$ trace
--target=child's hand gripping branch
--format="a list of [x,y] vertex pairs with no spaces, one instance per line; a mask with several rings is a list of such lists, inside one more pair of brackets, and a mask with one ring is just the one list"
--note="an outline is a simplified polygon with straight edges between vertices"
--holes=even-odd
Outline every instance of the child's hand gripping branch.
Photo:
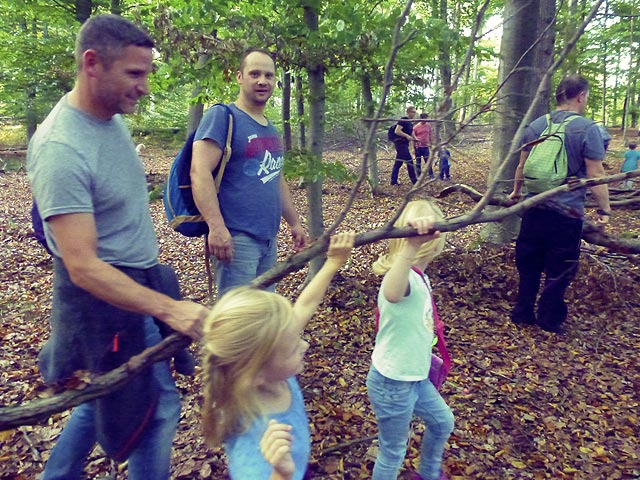
[[295,319],[299,324],[302,331],[320,304],[332,279],[335,274],[347,261],[353,248],[355,237],[355,232],[347,232],[333,235],[330,240],[325,263],[314,277],[302,291],[294,305],[294,309]]

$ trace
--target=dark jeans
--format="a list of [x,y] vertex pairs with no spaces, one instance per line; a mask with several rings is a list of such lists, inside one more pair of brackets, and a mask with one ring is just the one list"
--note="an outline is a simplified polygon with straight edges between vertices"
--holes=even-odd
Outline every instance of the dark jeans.
[[[580,242],[582,234],[582,220],[568,217],[554,210],[539,208],[531,208],[524,213],[519,236],[516,245],[516,265],[520,276],[518,300],[512,312],[512,319],[517,322],[528,323],[535,323],[548,330],[558,330],[567,315],[567,307],[564,300],[565,291],[577,273],[580,250]],[[538,301],[537,320],[534,314],[535,301],[540,287],[541,276],[544,271],[545,282]]]
[[416,147],[415,151],[416,159],[416,167],[417,175],[420,176],[421,174],[422,161],[426,165],[428,165],[428,172],[429,178],[434,179],[434,174],[432,164],[429,164],[429,158],[430,154],[429,147]]
[[402,165],[406,164],[408,174],[412,183],[416,183],[417,179],[413,161],[409,148],[409,142],[396,142],[394,143],[396,150],[396,160],[393,165],[391,177],[391,185],[394,185],[398,183],[398,179],[399,171]]
[[441,163],[440,167],[439,178],[442,180],[446,179],[445,178],[445,176],[447,180],[450,179],[450,166],[448,165],[444,166],[443,167]]

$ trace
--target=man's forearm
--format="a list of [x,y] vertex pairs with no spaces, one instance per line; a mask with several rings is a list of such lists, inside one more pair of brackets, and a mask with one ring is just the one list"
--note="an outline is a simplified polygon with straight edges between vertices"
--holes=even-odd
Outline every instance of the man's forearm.
[[192,191],[195,203],[200,213],[208,225],[210,230],[212,231],[225,225],[224,219],[221,212],[217,196],[217,191],[212,174],[205,175],[192,176]]

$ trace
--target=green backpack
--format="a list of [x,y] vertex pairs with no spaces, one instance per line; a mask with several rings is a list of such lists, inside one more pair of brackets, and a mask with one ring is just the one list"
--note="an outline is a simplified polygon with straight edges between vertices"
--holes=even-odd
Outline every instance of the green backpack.
[[560,123],[553,123],[550,114],[546,114],[547,126],[536,141],[526,160],[523,171],[525,187],[529,193],[538,194],[564,184],[568,174],[568,160],[565,145],[565,132],[567,125],[580,116],[573,114]]

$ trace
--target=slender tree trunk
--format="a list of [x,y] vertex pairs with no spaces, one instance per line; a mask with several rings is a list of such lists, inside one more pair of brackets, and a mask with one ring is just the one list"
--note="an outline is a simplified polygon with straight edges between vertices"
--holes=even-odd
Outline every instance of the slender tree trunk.
[[[549,32],[537,46],[524,55],[535,42],[539,35],[553,20],[554,0],[508,0],[505,5],[503,33],[500,50],[499,83],[504,83],[496,105],[496,118],[494,126],[493,158],[488,182],[498,181],[498,192],[510,193],[512,189],[515,171],[519,158],[519,153],[513,154],[508,160],[507,168],[503,170],[501,178],[494,178],[498,168],[509,152],[512,141],[519,142],[515,135],[518,127],[534,98],[535,93],[545,72],[552,62],[554,36]],[[485,226],[482,231],[481,238],[489,243],[502,244],[510,242],[516,236],[519,226],[519,217],[512,216],[502,222]],[[543,100],[535,108],[536,115],[540,115],[549,110],[548,100]],[[537,25],[532,23],[532,19],[538,19]],[[542,98],[549,99],[548,93]]]
[[289,71],[283,73],[282,103],[283,134],[283,140],[285,152],[291,151],[292,147],[291,117],[291,75]]
[[[197,104],[189,104],[188,117],[188,125],[185,139],[194,131],[197,129],[204,113],[204,104],[199,100]],[[196,67],[198,69],[204,68],[207,64],[211,57],[211,53],[200,53]],[[196,86],[192,92],[193,99],[194,98],[198,97],[202,91],[202,86]]]
[[83,24],[91,15],[92,11],[92,0],[75,0],[76,14],[76,19],[79,23]]
[[[450,49],[448,44],[440,43],[439,48],[439,60],[440,80],[441,86],[444,96],[443,101],[439,108],[440,112],[439,116],[445,123],[439,123],[441,129],[436,129],[436,138],[449,138],[455,130],[453,119],[451,89],[452,71]],[[447,0],[439,0],[439,17],[443,22],[447,23],[448,17],[448,9]]]
[[[367,153],[369,171],[368,171],[370,187],[373,195],[376,195],[380,193],[380,185],[376,151],[377,147],[376,142],[373,141]],[[375,113],[375,107],[373,99],[370,73],[364,70],[361,77],[362,85],[362,94],[364,105],[365,116],[369,118],[373,117]],[[363,130],[366,130],[367,126],[362,126]]]
[[[197,129],[202,118],[204,113],[204,105],[200,102],[194,104],[189,103],[188,118],[188,123],[186,135],[185,140],[191,133]],[[201,87],[196,87],[193,91],[193,96],[195,97],[199,95],[202,89]]]
[[[309,82],[309,95],[310,152],[315,161],[321,162],[323,150],[325,121],[325,90],[324,67],[318,57],[312,56],[307,66]],[[317,239],[324,231],[322,199],[322,179],[314,180],[308,179],[306,186],[308,209],[308,227],[311,240]],[[304,22],[311,32],[318,32],[318,12],[312,6],[304,6]],[[309,278],[313,277],[324,263],[324,255],[313,259],[309,265]]]
[[297,113],[299,121],[298,120],[299,138],[299,149],[306,149],[306,130],[305,123],[304,119],[305,111],[304,101],[305,97],[303,89],[303,80],[301,75],[296,75],[295,82],[296,97]]
[[111,5],[110,12],[115,15],[121,15],[122,11],[121,1],[119,0],[111,0]]

